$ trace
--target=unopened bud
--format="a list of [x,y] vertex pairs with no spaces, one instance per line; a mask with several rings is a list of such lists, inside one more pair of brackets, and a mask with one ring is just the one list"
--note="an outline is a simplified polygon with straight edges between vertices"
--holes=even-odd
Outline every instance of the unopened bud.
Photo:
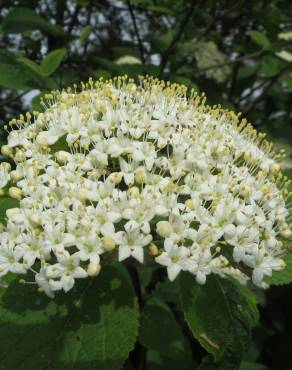
[[251,190],[250,186],[249,186],[245,184],[241,184],[239,190],[241,195],[245,198],[251,195]]
[[62,164],[66,163],[70,160],[71,156],[72,155],[68,152],[64,151],[59,151],[55,153],[55,156],[58,162]]
[[122,181],[123,175],[119,172],[115,172],[111,173],[108,177],[109,181],[110,181],[117,185]]
[[102,239],[102,246],[104,250],[108,251],[112,251],[115,247],[116,246],[115,242],[113,238],[109,236],[104,236]]
[[139,189],[138,187],[131,187],[128,191],[128,195],[132,198],[137,198],[139,195],[140,194]]
[[185,202],[186,207],[188,207],[190,209],[194,210],[195,208],[195,203],[193,199],[187,199]]
[[274,173],[278,173],[281,169],[280,165],[276,163],[273,163],[270,168],[271,172]]
[[281,236],[285,238],[289,238],[292,237],[292,231],[288,229],[284,230],[283,229],[280,233]]
[[135,174],[135,180],[138,184],[142,184],[146,183],[147,179],[147,175],[145,171],[146,170],[140,169],[142,170],[137,170]]
[[10,187],[9,190],[9,196],[12,198],[20,200],[22,196],[22,193],[21,189],[20,189],[16,187]]
[[268,194],[270,191],[269,187],[266,185],[262,185],[260,188],[261,192],[264,194]]
[[12,153],[12,148],[8,145],[3,145],[1,148],[1,153],[6,156],[10,156]]
[[21,162],[25,160],[26,159],[25,152],[24,154],[23,150],[19,150],[15,153],[14,160],[17,162]]
[[149,247],[149,255],[153,257],[156,257],[158,254],[159,253],[158,248],[154,243],[150,243],[152,244]]
[[160,236],[165,237],[169,236],[172,232],[172,227],[169,222],[165,221],[159,221],[156,226],[156,230],[157,232]]
[[83,201],[87,199],[88,199],[88,190],[84,188],[82,188],[78,190],[77,196],[78,200]]
[[16,182],[22,179],[23,178],[23,174],[22,176],[21,172],[14,170],[10,172],[10,176],[13,181]]
[[3,167],[4,170],[8,172],[11,171],[11,167],[10,163],[6,162],[2,162],[0,166]]
[[11,209],[7,209],[6,212],[7,217],[9,218],[20,213],[20,208],[9,208]]
[[41,224],[41,220],[38,214],[31,212],[30,211],[27,215],[28,219],[31,223],[31,224],[35,225],[39,225]]
[[42,131],[37,135],[36,140],[37,144],[41,145],[39,146],[43,146],[45,147],[54,144],[56,140],[55,141],[55,137],[50,137],[48,133],[48,131]]
[[100,273],[101,267],[100,263],[98,262],[100,261],[95,260],[93,261],[91,261],[88,266],[87,271],[88,275],[91,276],[96,276]]

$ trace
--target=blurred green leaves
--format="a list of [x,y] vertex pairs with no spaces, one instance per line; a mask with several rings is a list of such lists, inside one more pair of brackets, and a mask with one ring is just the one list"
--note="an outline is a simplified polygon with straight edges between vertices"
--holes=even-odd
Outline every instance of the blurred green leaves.
[[260,46],[264,49],[266,50],[270,48],[271,46],[271,45],[268,39],[264,33],[262,32],[256,31],[252,31],[250,32],[250,36],[252,40],[252,41]]
[[45,89],[50,87],[49,82],[46,78],[53,74],[57,70],[66,54],[66,49],[63,48],[57,49],[49,53],[39,64],[18,53],[12,53],[4,50],[0,50],[0,85],[10,89],[27,91],[36,88]]
[[42,75],[42,76],[47,77],[51,75],[60,65],[66,53],[66,49],[64,48],[60,48],[62,49],[57,49],[51,52],[45,56],[40,65],[40,71]]
[[18,7],[11,10],[4,19],[2,23],[2,28],[5,33],[21,33],[26,31],[39,30],[47,34],[55,37],[68,38],[68,35],[64,32],[62,28],[50,22],[43,18],[31,9]]
[[36,71],[34,71],[31,67],[17,59],[16,55],[7,51],[0,49],[0,85],[13,90],[22,90],[27,91],[35,87],[36,84],[39,77]]

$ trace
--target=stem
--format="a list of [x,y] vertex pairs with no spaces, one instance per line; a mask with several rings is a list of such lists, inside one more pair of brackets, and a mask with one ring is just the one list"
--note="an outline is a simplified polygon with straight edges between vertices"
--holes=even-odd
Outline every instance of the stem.
[[134,29],[135,33],[138,43],[140,53],[140,57],[143,64],[145,64],[144,48],[143,45],[139,32],[135,16],[132,6],[131,2],[128,0],[127,0],[127,4],[130,14]]
[[189,22],[193,14],[194,8],[195,10],[196,3],[197,2],[193,1],[190,7],[187,11],[184,17],[183,17],[178,30],[169,46],[166,50],[162,56],[160,66],[160,70],[159,77],[161,77],[168,61],[169,56],[171,52],[181,38],[187,25]]
[[198,70],[199,73],[203,71],[204,71],[220,67],[237,63],[241,62],[245,60],[260,56],[261,55],[265,52],[262,50],[260,51],[243,56],[236,59],[227,61],[222,63],[215,64]]
[[[140,279],[135,265],[131,263],[132,261],[127,262],[125,264],[132,282],[137,298],[140,309],[144,306],[145,303],[142,295]],[[130,356],[132,360],[135,369],[140,370],[146,370],[147,351],[137,340],[134,350]]]
[[144,300],[142,296],[141,286],[139,276],[136,268],[134,264],[130,263],[132,262],[130,260],[129,263],[126,264],[126,267],[128,271],[130,277],[135,291],[137,297],[138,303],[141,309],[144,305]]

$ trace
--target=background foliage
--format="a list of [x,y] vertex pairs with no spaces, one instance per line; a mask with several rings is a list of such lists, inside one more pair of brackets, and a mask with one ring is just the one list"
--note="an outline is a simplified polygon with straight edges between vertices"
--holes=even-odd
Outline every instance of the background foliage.
[[[42,110],[41,98],[44,93],[53,89],[59,89],[88,79],[126,74],[134,78],[140,74],[150,74],[170,81],[184,84],[207,95],[209,103],[240,111],[255,125],[269,134],[273,140],[286,148],[288,155],[284,165],[291,176],[292,140],[292,58],[291,41],[283,39],[279,34],[292,30],[292,2],[284,0],[158,0],[0,0],[0,106],[1,144],[5,141],[4,123],[28,109]],[[292,369],[290,352],[292,347],[291,288],[285,284],[291,281],[289,270],[275,277],[272,282],[280,285],[266,292],[256,291],[254,295],[234,282],[211,278],[204,288],[195,287],[190,277],[183,277],[178,284],[162,283],[165,277],[150,267],[140,268],[137,273],[130,264],[127,268],[133,281],[138,298],[137,302],[126,270],[118,271],[114,265],[105,269],[99,281],[86,287],[81,287],[63,302],[52,303],[29,289],[15,284],[6,291],[1,290],[0,370],[26,369],[115,369],[123,364],[138,335],[138,341],[123,368],[128,369],[238,369],[243,370]],[[258,319],[255,297],[258,303],[260,318],[249,345],[250,334]],[[1,199],[1,220],[4,216],[7,200]],[[18,305],[14,304],[13,295],[19,296]],[[10,355],[16,349],[19,357]],[[114,277],[109,283],[109,273]],[[27,298],[30,290],[32,298]],[[47,336],[41,335],[45,329]]]

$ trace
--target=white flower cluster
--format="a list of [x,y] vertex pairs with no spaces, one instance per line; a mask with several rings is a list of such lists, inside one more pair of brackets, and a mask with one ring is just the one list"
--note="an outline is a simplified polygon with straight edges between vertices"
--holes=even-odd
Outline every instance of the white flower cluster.
[[3,192],[20,201],[19,207],[7,210],[7,223],[0,235],[0,277],[10,272],[21,274],[32,271],[39,288],[52,298],[57,290],[70,291],[76,279],[97,275],[107,255],[118,256],[119,262],[131,257],[143,264],[146,249],[159,265],[166,266],[169,279],[174,280],[181,271],[187,271],[196,276],[197,283],[204,284],[208,274],[230,275],[244,282],[250,278],[260,287],[265,287],[263,277],[285,267],[281,258],[284,248],[279,236],[290,237],[291,233],[288,223],[289,212],[284,203],[288,195],[287,181],[276,162],[282,157],[282,153],[276,154],[271,145],[244,120],[240,121],[238,116],[219,107],[204,106],[204,98],[192,94],[188,97],[185,87],[166,83],[149,78],[141,78],[139,85],[126,78],[120,77],[111,81],[82,84],[82,92],[76,92],[76,88],[47,95],[46,112],[29,114],[9,123],[8,145],[2,148],[2,153],[9,156],[15,161],[15,168],[12,172],[8,163],[0,166],[0,184]]

